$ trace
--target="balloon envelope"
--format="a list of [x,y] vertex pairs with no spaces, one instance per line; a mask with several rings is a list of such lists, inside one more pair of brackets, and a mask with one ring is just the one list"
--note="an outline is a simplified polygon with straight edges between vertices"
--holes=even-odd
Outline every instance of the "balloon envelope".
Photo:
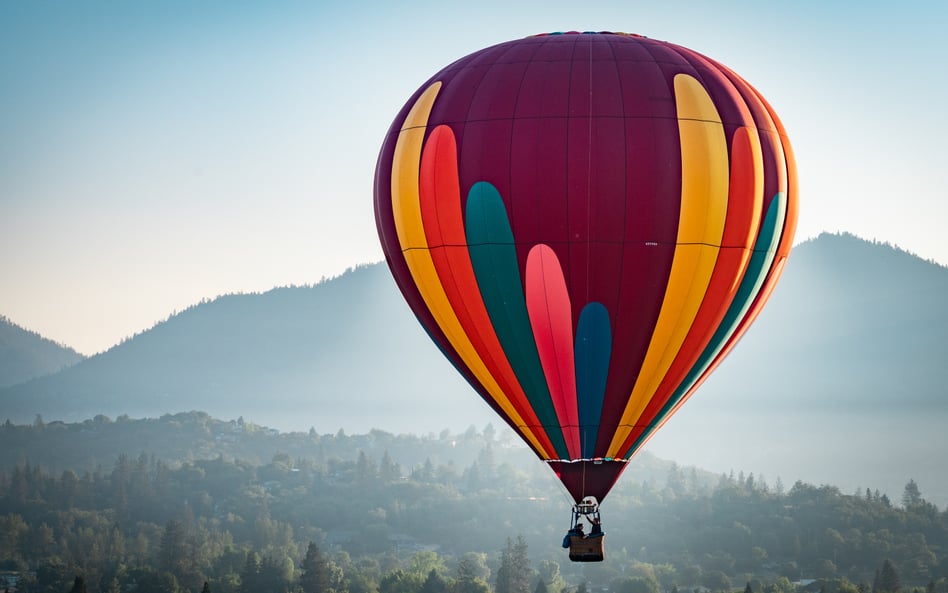
[[479,394],[557,474],[576,501],[589,495],[603,499],[631,458],[728,353],[759,312],[778,279],[790,249],[797,212],[795,167],[787,137],[775,113],[755,89],[725,66],[683,47],[634,35],[611,33],[571,33],[534,36],[489,47],[450,64],[418,89],[395,118],[381,149],[375,179],[375,218],[387,262],[406,301],[433,340]]

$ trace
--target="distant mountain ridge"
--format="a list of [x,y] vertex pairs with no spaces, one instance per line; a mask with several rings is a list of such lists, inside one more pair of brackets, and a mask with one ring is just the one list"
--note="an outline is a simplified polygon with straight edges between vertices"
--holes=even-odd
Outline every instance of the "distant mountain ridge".
[[[862,471],[863,486],[890,484],[895,493],[912,477],[925,488],[927,475],[948,476],[941,452],[948,450],[948,393],[948,269],[893,247],[844,234],[825,234],[796,246],[771,301],[733,353],[649,445],[658,455],[717,471],[735,468],[846,486],[846,480],[833,480],[834,471]],[[496,420],[429,340],[400,297],[384,263],[359,267],[313,287],[281,288],[262,294],[225,296],[190,308],[120,345],[55,374],[0,390],[0,418],[29,423],[38,413],[48,420],[80,421],[98,414],[146,417],[197,409],[226,420],[238,416],[279,429],[363,432],[376,428],[394,433],[456,430]],[[938,477],[938,487],[948,502],[948,477]]]
[[[53,376],[44,377],[0,391],[1,415],[16,421],[31,421],[38,413],[49,419],[76,421],[98,414],[155,417],[166,412],[199,409],[226,419],[242,415],[259,423],[282,428],[363,431],[375,428],[420,432],[444,428],[453,408],[478,411],[483,404],[459,396],[465,386],[427,338],[401,300],[384,264],[357,267],[337,278],[309,287],[277,288],[263,294],[228,295],[192,307],[109,350]],[[413,413],[405,401],[417,398],[437,401],[419,412],[419,422],[403,423]],[[417,361],[405,363],[400,357],[417,351],[434,363],[430,373]],[[454,402],[436,403],[446,384],[454,387]]]
[[14,323],[4,316],[0,316],[0,389],[63,370],[83,360],[84,356],[70,348],[56,343]]

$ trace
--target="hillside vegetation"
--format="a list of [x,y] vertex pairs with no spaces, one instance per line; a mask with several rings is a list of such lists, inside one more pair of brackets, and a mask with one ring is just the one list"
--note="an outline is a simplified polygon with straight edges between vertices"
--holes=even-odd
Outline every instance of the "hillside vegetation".
[[[285,435],[246,423],[220,422],[202,413],[190,413],[149,420],[100,418],[79,424],[2,425],[0,444],[31,443],[0,471],[0,568],[20,576],[20,591],[65,591],[78,575],[90,591],[199,591],[205,582],[211,591],[325,591],[310,580],[328,569],[336,593],[489,593],[516,593],[506,580],[512,570],[523,574],[532,592],[542,580],[547,591],[599,590],[602,586],[621,593],[708,589],[719,592],[747,586],[757,593],[792,593],[792,581],[819,579],[816,587],[826,591],[891,593],[914,587],[942,593],[948,590],[948,513],[927,502],[913,480],[895,500],[869,488],[847,495],[831,485],[785,484],[742,472],[712,477],[696,470],[665,463],[657,474],[654,460],[635,461],[603,506],[607,562],[584,566],[568,563],[559,543],[568,521],[569,506],[542,464],[507,446],[491,428],[421,438],[377,432],[364,435],[301,433]],[[43,462],[66,439],[76,459],[104,459],[105,449],[125,450],[111,463],[90,469],[50,471]],[[184,453],[195,434],[200,453],[162,460],[153,451]],[[135,435],[147,435],[153,445],[140,450]],[[266,449],[279,451],[266,461],[256,459]]]

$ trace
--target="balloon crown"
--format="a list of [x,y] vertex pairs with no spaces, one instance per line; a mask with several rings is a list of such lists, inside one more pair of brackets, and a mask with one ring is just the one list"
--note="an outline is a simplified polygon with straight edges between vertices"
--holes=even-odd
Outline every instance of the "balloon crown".
[[627,37],[644,38],[648,37],[634,33],[607,31],[578,31],[572,30],[570,31],[564,31],[541,33],[530,36],[531,37],[539,37],[561,35],[614,35]]

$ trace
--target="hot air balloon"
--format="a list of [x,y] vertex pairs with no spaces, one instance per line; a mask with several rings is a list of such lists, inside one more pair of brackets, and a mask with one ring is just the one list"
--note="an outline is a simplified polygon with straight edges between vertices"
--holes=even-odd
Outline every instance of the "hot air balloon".
[[685,47],[632,34],[575,32],[538,35],[491,46],[451,63],[423,84],[398,113],[384,140],[377,163],[374,194],[377,228],[389,268],[407,303],[434,342],[473,388],[558,476],[578,507],[602,501],[636,452],[693,393],[732,348],[758,314],[778,280],[790,250],[797,217],[795,166],[787,136],[773,109],[756,90],[728,67]]

